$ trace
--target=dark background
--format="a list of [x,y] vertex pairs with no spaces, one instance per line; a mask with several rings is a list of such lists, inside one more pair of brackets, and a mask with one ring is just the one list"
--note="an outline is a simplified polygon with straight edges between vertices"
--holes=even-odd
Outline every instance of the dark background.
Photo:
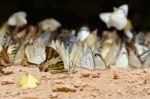
[[105,28],[105,26],[103,22],[98,18],[99,13],[104,12],[112,11],[112,7],[115,6],[117,7],[125,3],[127,3],[129,6],[129,13],[128,17],[133,23],[135,29],[138,30],[150,30],[150,3],[148,3],[148,0],[1,0],[0,5],[0,23],[1,25],[3,21],[4,23],[10,15],[17,11],[23,10],[21,11],[26,11],[28,15],[27,17],[29,25],[30,24],[37,24],[37,22],[42,20],[46,18],[54,17],[55,18],[62,23],[63,27],[66,28],[76,28],[82,26],[82,25],[87,24],[91,27],[96,28]]

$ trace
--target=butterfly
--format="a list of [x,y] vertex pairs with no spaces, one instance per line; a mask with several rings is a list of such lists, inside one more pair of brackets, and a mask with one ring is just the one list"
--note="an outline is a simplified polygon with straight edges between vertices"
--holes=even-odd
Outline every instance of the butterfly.
[[125,25],[124,32],[125,34],[128,38],[128,42],[132,41],[134,37],[134,35],[131,31],[133,27],[131,22],[128,18],[127,23],[126,27]]
[[137,34],[135,38],[135,43],[134,44],[138,53],[138,55],[140,55],[149,49],[144,45],[145,40],[145,36],[144,33],[140,32],[142,33]]
[[146,67],[150,67],[150,50],[145,58],[145,62],[144,60],[143,67],[145,68]]
[[77,40],[81,42],[85,40],[90,34],[90,29],[88,27],[84,26],[85,27],[80,27],[82,28],[78,31],[77,36]]
[[34,45],[29,45],[27,46],[26,46],[25,50],[25,54],[27,58],[28,62],[35,64],[40,64],[45,61],[46,57],[45,47],[38,46]]
[[114,43],[113,43],[110,49],[105,58],[105,63],[106,61],[107,66],[112,65],[114,65],[117,55],[117,51],[116,47],[119,47]]
[[30,74],[26,74],[22,75],[20,80],[19,83],[19,87],[22,89],[32,88],[36,88],[39,83],[40,83],[35,77]]
[[58,73],[65,72],[66,71],[64,67],[64,63],[61,57],[60,56],[60,55],[56,50],[51,47],[46,47],[45,51],[46,53],[46,57],[45,61],[41,64],[39,68],[40,68],[41,71],[51,71],[49,72],[56,74],[54,73]]
[[83,44],[81,42],[77,42],[79,43],[74,44],[73,48],[70,54],[69,55],[70,62],[70,66],[74,71],[76,66],[80,66],[80,59],[83,54]]
[[119,53],[115,62],[115,66],[118,68],[123,69],[127,68],[129,66],[129,62],[128,55],[125,45],[126,44],[123,44],[121,49]]
[[27,16],[26,12],[20,11],[13,14],[13,15],[9,17],[8,21],[8,25],[12,26],[16,26],[19,27],[27,24],[27,21],[26,16]]
[[47,19],[46,19],[40,22],[39,23],[38,25],[40,28],[41,29],[44,31],[51,31],[52,32],[58,29],[61,25],[62,24],[55,19],[51,18]]
[[16,57],[17,51],[18,53],[19,44],[17,43],[13,43],[9,45],[8,48],[7,52],[9,59],[11,62],[12,63],[13,63]]
[[41,36],[41,37],[43,41],[45,46],[48,46],[50,38],[52,34],[51,32],[44,32]]
[[136,68],[141,68],[142,66],[142,64],[140,60],[135,53],[132,48],[128,48],[129,58],[129,66]]
[[128,9],[128,5],[126,4],[123,5],[117,8],[114,8],[114,11],[112,12],[101,13],[99,16],[102,21],[106,24],[108,28],[113,27],[114,27],[118,30],[120,30],[124,29],[127,23],[127,19]]
[[11,62],[9,59],[9,57],[7,53],[8,49],[8,48],[9,47],[5,48],[0,52],[0,60],[1,60],[6,64],[10,64]]
[[90,70],[99,69],[105,69],[106,68],[106,64],[104,60],[100,54],[98,53],[93,53],[92,49],[89,47],[88,47],[83,55],[80,59],[80,67],[85,68]]
[[104,41],[104,42],[100,48],[100,51],[103,58],[105,59],[108,53],[109,52],[112,45],[112,41],[111,40],[108,40]]
[[98,30],[97,29],[95,30],[91,33],[90,34],[83,42],[84,43],[85,43],[90,47],[91,47],[96,44],[96,43],[98,39],[97,34]]
[[0,53],[0,73],[3,73],[2,69],[7,67],[11,65],[11,60],[10,62],[9,57],[7,53],[8,47],[7,48],[3,48],[3,49]]
[[8,30],[6,24],[5,24],[1,27],[0,28],[0,53],[2,51],[4,47],[8,47],[9,41],[10,43],[10,37],[8,33]]
[[91,48],[88,48],[81,58],[80,61],[80,66],[84,68],[91,69],[89,70],[94,70],[95,68],[94,60],[93,56],[93,52],[92,52]]
[[54,41],[55,40],[52,40],[49,46],[56,50],[58,52],[64,63],[64,66],[66,70],[69,70],[70,66],[70,60],[69,55],[69,51],[68,47],[65,47],[64,43],[58,40]]

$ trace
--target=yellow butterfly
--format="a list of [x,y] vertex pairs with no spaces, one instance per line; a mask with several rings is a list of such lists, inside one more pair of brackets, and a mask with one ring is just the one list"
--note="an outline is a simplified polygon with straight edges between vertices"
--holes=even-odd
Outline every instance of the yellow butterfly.
[[98,38],[97,35],[98,30],[97,29],[93,31],[83,42],[84,43],[86,43],[88,47],[92,47],[94,44],[95,46]]
[[106,61],[107,66],[112,65],[114,65],[117,55],[117,51],[116,47],[117,47],[115,43],[113,43],[110,49],[105,58],[105,63]]
[[111,40],[108,40],[104,41],[104,42],[100,49],[101,54],[104,59],[105,59],[108,53],[109,52],[112,45],[112,41]]
[[22,76],[19,82],[19,87],[22,89],[35,88],[36,88],[39,83],[39,82],[35,77],[30,74],[26,74],[22,75]]

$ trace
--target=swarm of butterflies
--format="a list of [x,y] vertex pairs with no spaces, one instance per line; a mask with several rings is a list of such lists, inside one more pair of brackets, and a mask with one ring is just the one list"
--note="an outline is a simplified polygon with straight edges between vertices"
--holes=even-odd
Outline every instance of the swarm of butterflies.
[[[27,15],[24,11],[17,12],[10,16],[6,22],[0,27],[0,70],[3,68],[14,65],[21,65],[29,67],[32,65],[36,66],[42,71],[54,73],[69,72],[74,72],[76,67],[84,68],[91,70],[100,69],[104,70],[112,67],[112,66],[120,69],[133,68],[145,68],[150,66],[150,50],[146,42],[145,37],[146,34],[142,32],[138,33],[133,32],[132,22],[127,18],[128,12],[128,6],[129,5],[125,4],[117,8],[115,6],[112,12],[101,13],[99,16],[102,21],[106,24],[108,30],[102,32],[102,37],[98,36],[98,28],[92,31],[86,26],[81,27],[77,32],[75,29],[61,29],[62,26],[60,22],[53,18],[46,19],[39,22],[37,26],[27,25]],[[110,32],[109,28],[113,28]]]

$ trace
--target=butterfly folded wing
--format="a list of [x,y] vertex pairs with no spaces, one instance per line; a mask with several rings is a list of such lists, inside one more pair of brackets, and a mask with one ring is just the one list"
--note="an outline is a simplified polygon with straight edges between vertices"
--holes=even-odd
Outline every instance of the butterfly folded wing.
[[114,45],[116,44],[112,44],[112,45],[106,57],[105,56],[105,61],[107,65],[107,66],[112,65],[114,65],[117,55],[115,46],[116,47],[118,47]]
[[45,51],[46,53],[46,60],[41,64],[39,68],[40,68],[41,71],[49,71],[54,74],[56,73],[60,73],[66,71],[64,67],[64,63],[60,55],[56,50],[51,47],[46,47]]
[[106,24],[109,29],[111,26],[109,20],[110,22],[110,18],[112,13],[101,13],[99,16],[102,21]]
[[144,67],[150,67],[150,52],[145,59],[145,62],[143,64]]
[[128,64],[129,62],[128,58],[128,54],[125,46],[122,46],[122,48],[115,62],[115,66],[120,69],[124,69],[129,67],[127,66],[130,64]]
[[45,61],[46,57],[45,48],[39,47],[37,47],[33,45],[30,45],[26,47],[25,50],[26,56],[28,60],[28,62],[35,64],[40,64]]
[[87,50],[86,51],[80,59],[80,65],[82,68],[91,69],[89,70],[94,70],[95,68],[94,60],[93,56],[93,52],[92,52],[91,48],[87,48]]
[[107,67],[105,61],[101,55],[97,53],[97,54],[94,55],[95,68],[98,69],[106,69]]
[[134,52],[131,50],[129,50],[129,65],[132,67],[137,68],[141,68],[142,65],[141,62]]

